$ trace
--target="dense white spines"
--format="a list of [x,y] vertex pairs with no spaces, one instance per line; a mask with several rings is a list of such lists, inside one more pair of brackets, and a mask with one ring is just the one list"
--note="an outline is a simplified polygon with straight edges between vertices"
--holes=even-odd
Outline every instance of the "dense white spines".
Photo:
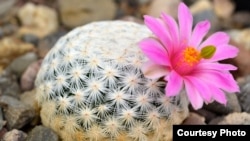
[[105,121],[104,122],[103,129],[103,133],[104,133],[112,139],[119,135],[120,132],[122,128],[121,124],[118,120],[113,117],[110,118],[109,118]]
[[147,135],[146,135],[148,132],[149,131],[147,127],[141,123],[136,123],[134,127],[132,128],[131,129],[131,133],[130,131],[128,135],[134,139],[134,140],[139,141],[147,141],[148,139],[147,140]]
[[174,103],[172,102],[176,102],[174,100],[170,98],[163,95],[164,96],[160,96],[157,101],[158,103],[159,101],[160,106],[158,108],[159,111],[161,112],[162,116],[168,116],[171,111],[172,109],[173,111],[173,107],[175,107]]
[[118,119],[120,119],[121,123],[123,123],[127,128],[127,126],[129,127],[134,126],[136,121],[136,120],[134,119],[139,117],[138,113],[136,113],[135,109],[124,109],[120,112],[120,116],[119,114]]
[[102,100],[103,102],[104,94],[102,94],[106,92],[106,90],[105,84],[102,80],[95,78],[97,77],[92,76],[91,78],[86,81],[86,90],[85,90],[86,92],[88,101],[92,103],[97,104],[101,102]]
[[107,114],[110,112],[111,108],[111,107],[104,104],[99,105],[97,108],[96,106],[97,116],[101,118],[99,119],[104,119],[102,118],[106,119],[109,115]]
[[71,98],[72,99],[71,97],[62,96],[58,96],[58,103],[57,101],[58,105],[57,104],[58,108],[58,111],[64,114],[68,114],[70,110],[71,110],[73,105],[72,106],[71,100],[72,102]]
[[57,75],[55,79],[55,85],[54,90],[58,93],[63,93],[63,88],[67,88],[69,86],[69,82],[67,81],[68,75],[65,74],[65,73],[61,73]]
[[90,69],[90,71],[96,72],[97,71],[99,66],[102,64],[101,60],[98,56],[94,55],[91,55],[88,59],[87,57],[87,62],[88,62],[86,66],[86,67]]
[[83,82],[83,80],[87,79],[86,74],[87,74],[86,69],[85,69],[80,65],[82,64],[77,63],[75,64],[74,65],[69,73],[69,77],[71,81],[71,83],[77,85],[75,86],[80,87],[84,85]]
[[153,110],[145,114],[145,120],[146,118],[145,123],[149,128],[156,129],[158,126],[159,128],[160,121],[159,123],[161,115],[160,114],[157,110]]
[[129,107],[127,102],[130,98],[130,95],[129,94],[125,94],[127,93],[123,90],[114,90],[110,92],[107,96],[107,101],[111,107],[114,107],[118,109],[116,110],[121,110],[119,109],[123,108],[127,109]]
[[153,101],[152,97],[151,97],[147,94],[143,93],[139,93],[134,99],[135,103],[135,108],[144,113],[145,112],[151,111],[154,107],[152,103]]
[[161,88],[165,87],[165,82],[157,80],[157,79],[153,80],[147,80],[145,84],[145,85],[147,89],[147,94],[150,95],[163,95],[165,96],[161,90],[162,89],[158,89]]
[[86,108],[82,107],[84,108],[78,109],[77,114],[78,115],[77,118],[79,122],[83,124],[83,127],[87,129],[92,126],[95,121],[97,118],[97,117],[94,110],[87,107]]
[[102,139],[105,135],[103,131],[101,130],[104,130],[100,127],[102,126],[95,125],[91,126],[88,130],[87,128],[86,134],[86,137],[88,141],[101,141]]
[[72,115],[68,115],[70,116],[65,116],[65,119],[63,121],[64,124],[68,126],[64,126],[65,130],[70,133],[71,133],[75,132],[81,128],[80,125],[77,120],[77,117]]
[[[84,138],[91,141],[108,140],[116,140],[121,136],[123,140],[132,139],[130,140],[145,141],[150,139],[146,136],[157,134],[157,138],[161,138],[162,133],[158,132],[161,128],[165,134],[166,129],[161,125],[160,121],[171,124],[179,118],[174,118],[181,113],[186,113],[185,105],[187,105],[184,98],[177,97],[166,98],[164,89],[166,82],[159,80],[153,80],[145,78],[141,70],[142,65],[147,59],[138,47],[138,43],[141,39],[151,36],[151,33],[143,26],[137,24],[126,22],[117,21],[115,22],[98,22],[90,24],[77,28],[59,40],[45,58],[38,74],[36,82],[37,90],[37,98],[39,103],[42,107],[48,107],[47,103],[52,104],[51,109],[44,109],[42,119],[46,125],[54,129],[58,132],[82,132]],[[56,123],[53,123],[53,118],[57,118]],[[46,113],[50,114],[47,117]],[[62,133],[66,135],[69,133]]]
[[73,96],[72,97],[72,102],[76,108],[78,106],[84,106],[82,105],[86,104],[86,95],[84,90],[83,89],[82,87],[81,89],[76,87],[76,89],[75,87],[72,91]]
[[121,77],[121,82],[118,82],[125,88],[122,88],[126,90],[130,93],[134,93],[139,87],[142,79],[141,80],[141,75],[138,71],[134,70],[131,71],[131,69],[128,69],[123,71],[127,71],[127,73],[125,73],[125,75]]
[[55,84],[51,81],[47,81],[41,85],[40,85],[39,89],[40,88],[43,92],[41,96],[43,99],[44,100],[50,99],[51,98],[55,96],[55,90],[53,85]]
[[103,76],[102,80],[107,82],[107,85],[110,90],[111,89],[115,88],[116,84],[117,82],[118,84],[118,80],[117,78],[121,77],[119,70],[118,71],[117,66],[112,65],[111,63],[107,63],[104,67],[102,72]]
[[[52,75],[54,72],[55,71],[57,70],[60,62],[59,63],[59,59],[56,58],[52,60],[51,61],[50,65],[49,63],[47,67],[49,68],[49,73],[48,74]],[[46,68],[46,67],[45,66],[45,68]]]
[[61,64],[62,63],[66,64],[73,63],[75,60],[75,54],[74,54],[70,52],[64,52],[64,56],[63,56]]

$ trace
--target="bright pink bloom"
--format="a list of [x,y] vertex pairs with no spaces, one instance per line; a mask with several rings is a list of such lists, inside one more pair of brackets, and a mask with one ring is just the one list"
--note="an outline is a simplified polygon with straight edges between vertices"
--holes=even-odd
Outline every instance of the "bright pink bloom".
[[[226,104],[225,91],[230,92],[238,92],[239,88],[231,73],[228,71],[238,69],[234,66],[229,64],[220,64],[218,61],[230,58],[237,56],[238,52],[237,48],[229,44],[229,36],[223,32],[217,32],[212,35],[203,41],[204,36],[206,35],[210,28],[210,24],[207,20],[199,22],[192,31],[192,26],[193,18],[188,8],[184,3],[180,3],[178,10],[178,25],[172,17],[163,13],[161,14],[160,18],[156,18],[148,16],[144,16],[146,26],[154,33],[155,37],[142,40],[139,45],[142,50],[148,58],[150,60],[145,63],[142,69],[146,77],[153,79],[163,77],[167,82],[165,92],[167,96],[175,96],[184,88],[186,91],[189,99],[194,109],[202,108],[203,102],[209,103],[215,100],[220,103]],[[201,53],[202,49],[208,46],[212,46],[216,49],[213,55],[209,58],[204,58]]]

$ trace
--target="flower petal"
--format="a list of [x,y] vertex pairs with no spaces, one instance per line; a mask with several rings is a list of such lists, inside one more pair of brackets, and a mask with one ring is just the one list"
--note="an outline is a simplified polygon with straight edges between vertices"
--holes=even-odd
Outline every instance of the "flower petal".
[[139,45],[142,51],[149,59],[157,64],[162,65],[168,66],[170,65],[168,53],[167,51],[159,42],[152,38],[148,38],[143,40],[139,43]]
[[230,64],[222,64],[215,62],[201,62],[203,63],[199,63],[196,67],[197,67],[197,69],[214,70],[225,71],[233,70],[237,70],[237,67],[234,66]]
[[228,44],[229,40],[229,36],[224,32],[217,32],[213,34],[202,43],[199,48],[202,48],[209,45],[212,45],[216,47],[223,45]]
[[203,100],[199,93],[192,84],[193,83],[189,82],[189,80],[184,80],[184,82],[187,94],[192,106],[194,106],[192,107],[196,110],[200,109],[203,105]]
[[213,96],[214,100],[215,100],[220,103],[224,105],[226,105],[227,101],[227,99],[225,93],[221,90],[215,87],[211,87],[210,89],[212,94],[213,94]]
[[216,47],[216,51],[213,57],[207,60],[211,62],[218,61],[230,58],[232,58],[236,57],[239,51],[239,49],[231,45],[225,44],[227,45],[221,45]]
[[144,18],[144,22],[147,27],[153,32],[164,46],[166,48],[168,48],[168,50],[171,50],[171,41],[169,36],[170,36],[166,27],[161,19],[156,19],[156,18],[145,15]]
[[178,11],[178,17],[180,33],[180,40],[183,45],[184,42],[184,45],[188,45],[189,40],[191,36],[192,29],[193,17],[187,6],[183,3],[182,2],[179,4]]
[[217,70],[203,70],[199,69],[201,70],[195,70],[192,75],[199,78],[200,79],[206,83],[210,84],[218,88],[220,88],[228,92],[239,92],[239,87],[233,77],[231,73],[225,71],[221,71],[221,72]]
[[156,64],[150,61],[146,62],[145,62],[142,67],[141,69],[145,77],[149,78],[150,79],[155,79],[159,78],[168,74],[169,72],[167,68],[167,67],[159,65]]
[[192,84],[199,93],[202,98],[203,98],[206,103],[210,103],[212,100],[212,95],[210,89],[209,89],[207,84],[204,83],[204,82],[197,78],[192,76],[186,76],[185,79],[187,79],[191,84],[192,82]]
[[207,34],[210,28],[210,22],[207,20],[203,21],[202,21],[197,24],[194,29],[192,34],[191,39],[189,43],[190,46],[194,47],[198,47],[200,44],[205,35]]
[[178,74],[174,71],[171,71],[169,75],[170,76],[165,77],[165,80],[168,82],[166,87],[165,92],[167,96],[174,96],[178,94],[182,88],[183,86],[183,78]]
[[164,22],[167,26],[171,39],[172,42],[174,47],[178,47],[179,41],[179,33],[178,26],[176,22],[173,17],[170,16],[164,13],[161,14],[161,18],[162,18]]

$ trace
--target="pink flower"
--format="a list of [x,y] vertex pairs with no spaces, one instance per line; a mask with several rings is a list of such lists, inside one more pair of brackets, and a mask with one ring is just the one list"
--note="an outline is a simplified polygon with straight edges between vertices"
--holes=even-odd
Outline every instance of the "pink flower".
[[192,31],[192,26],[193,18],[188,8],[184,3],[180,3],[178,10],[178,25],[172,17],[163,13],[161,14],[160,18],[156,18],[148,16],[144,16],[146,26],[153,32],[156,37],[144,39],[139,44],[140,47],[144,54],[148,57],[149,61],[144,64],[142,70],[145,76],[151,79],[163,77],[167,84],[165,90],[166,96],[175,96],[183,89],[185,89],[188,97],[194,109],[202,108],[203,102],[210,103],[214,101],[214,100],[225,105],[227,101],[224,92],[238,92],[239,88],[231,73],[228,71],[238,69],[234,66],[229,64],[220,64],[218,61],[237,56],[238,52],[237,48],[229,44],[229,36],[223,32],[217,32],[213,34],[204,41],[202,40],[210,28],[210,24],[207,20],[199,22]]

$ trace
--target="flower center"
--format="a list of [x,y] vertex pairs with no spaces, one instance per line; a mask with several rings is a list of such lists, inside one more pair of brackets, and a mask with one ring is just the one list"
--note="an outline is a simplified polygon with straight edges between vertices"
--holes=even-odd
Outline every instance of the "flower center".
[[185,75],[191,72],[199,62],[202,58],[200,51],[199,51],[193,47],[188,47],[186,48],[181,52],[175,56],[172,63],[174,64],[173,67],[173,69],[181,75]]
[[187,47],[183,52],[183,61],[189,65],[192,66],[198,63],[202,57],[201,56],[199,51],[192,47]]

